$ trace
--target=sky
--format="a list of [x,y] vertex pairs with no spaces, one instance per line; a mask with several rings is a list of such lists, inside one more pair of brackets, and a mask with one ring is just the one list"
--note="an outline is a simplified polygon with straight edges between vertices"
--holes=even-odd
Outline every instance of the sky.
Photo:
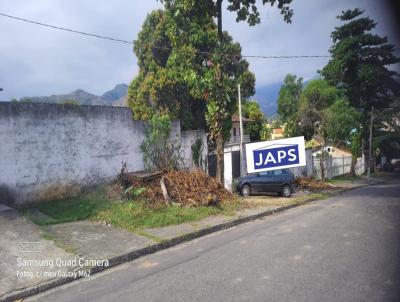
[[[119,43],[47,28],[10,19],[0,16],[1,39],[0,44],[0,89],[0,100],[6,101],[15,98],[68,93],[79,88],[100,95],[120,83],[129,83],[138,74],[137,60],[132,50],[132,45]],[[340,24],[336,17],[342,10],[358,7],[364,9],[366,14],[378,22],[376,33],[388,37],[390,42],[400,48],[399,25],[387,0],[293,0],[294,15],[292,24],[286,24],[277,10],[268,6],[260,8],[262,23],[252,28],[243,22],[236,23],[234,13],[223,10],[223,29],[228,31],[242,46],[242,55],[327,55],[332,42],[330,36],[333,29]],[[0,0],[0,12],[22,18],[87,32],[131,41],[135,40],[147,15],[154,9],[161,8],[160,2],[155,0],[109,0]],[[251,71],[256,74],[256,89],[261,90],[270,85],[275,85],[282,82],[286,74],[293,73],[307,80],[315,76],[317,70],[322,68],[327,62],[327,58],[315,59],[249,59]]]

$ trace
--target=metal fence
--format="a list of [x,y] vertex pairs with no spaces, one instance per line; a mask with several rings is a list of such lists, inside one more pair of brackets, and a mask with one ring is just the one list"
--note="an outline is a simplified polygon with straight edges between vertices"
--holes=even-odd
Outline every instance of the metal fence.
[[[240,136],[231,136],[229,140],[226,143],[225,141],[225,146],[235,145],[240,144]],[[243,134],[243,143],[249,143],[250,141],[250,136],[247,134]]]
[[[338,176],[342,175],[349,174],[351,170],[351,164],[352,160],[351,156],[344,156],[340,157],[336,157],[334,158],[330,157],[326,158],[323,162],[324,172],[325,178],[329,179]],[[313,176],[319,179],[321,178],[321,174],[320,159],[318,158],[313,158]],[[363,174],[365,171],[365,163],[364,158],[358,158],[356,163],[355,170],[356,174],[359,175]]]

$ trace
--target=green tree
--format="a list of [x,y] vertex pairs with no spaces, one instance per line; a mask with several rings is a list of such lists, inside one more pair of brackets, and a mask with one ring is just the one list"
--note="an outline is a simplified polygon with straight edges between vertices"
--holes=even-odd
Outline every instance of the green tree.
[[156,169],[161,171],[169,169],[176,169],[180,167],[183,161],[180,146],[175,142],[171,142],[170,138],[171,126],[171,120],[168,114],[153,115],[145,129],[145,138],[141,145],[141,149],[143,153],[143,158],[146,170],[152,170]]
[[[157,10],[150,13],[147,17],[138,36],[134,46],[134,52],[138,58],[139,72],[138,76],[134,79],[129,87],[128,98],[128,102],[133,112],[134,119],[146,120],[150,119],[154,113],[167,112],[172,119],[181,119],[182,129],[192,129],[205,128],[205,103],[198,99],[190,95],[187,78],[188,73],[181,74],[181,64],[177,64],[177,60],[182,60],[182,64],[188,64],[194,68],[201,68],[201,62],[196,60],[196,48],[200,48],[200,44],[196,45],[188,51],[187,55],[183,55],[183,50],[177,47],[173,47],[172,39],[175,39],[171,31],[176,27],[169,13],[161,10]],[[211,39],[207,39],[203,37],[202,43],[209,47],[216,44]]]
[[244,126],[244,129],[245,133],[250,135],[251,142],[252,141],[257,141],[261,139],[261,134],[262,128],[265,118],[264,114],[261,109],[259,105],[256,101],[246,101],[243,105],[242,109],[242,113],[244,117],[252,120],[252,122],[248,123]]
[[296,75],[288,74],[285,78],[283,84],[280,89],[279,93],[278,102],[278,114],[279,118],[285,126],[285,130],[284,133],[286,137],[290,137],[300,135],[301,133],[299,126],[299,116],[298,114],[300,97],[302,92],[303,86],[303,80],[300,76],[298,79]]
[[[224,179],[223,174],[223,149],[224,139],[229,121],[233,112],[234,92],[232,85],[243,79],[236,79],[226,73],[232,64],[236,60],[229,50],[226,45],[226,36],[222,30],[222,0],[161,0],[167,9],[173,11],[172,15],[179,28],[183,29],[182,24],[192,23],[195,18],[201,21],[217,17],[217,36],[219,44],[207,62],[211,63],[208,71],[202,75],[201,85],[194,85],[196,91],[200,88],[201,93],[206,93],[207,97],[207,109],[206,118],[210,133],[210,137],[216,146],[217,167],[216,172],[217,179],[223,183]],[[259,24],[260,20],[258,9],[256,4],[256,0],[228,0],[228,10],[233,11],[237,13],[237,21],[246,21],[251,25]],[[263,4],[277,5],[286,22],[290,22],[294,12],[288,7],[292,0],[263,0]],[[187,35],[191,35],[190,31],[183,30],[183,31],[175,31],[177,42],[187,39]],[[191,77],[193,80],[193,73]]]
[[[219,48],[215,24],[211,18],[192,18],[181,21],[173,16],[178,12],[171,8],[163,12],[162,10],[153,11],[146,19],[135,43],[134,50],[138,58],[139,74],[132,82],[129,88],[128,100],[135,119],[148,120],[155,112],[167,112],[172,119],[180,119],[183,130],[206,128],[206,101],[210,95],[210,86],[204,77],[209,76],[208,81],[217,81],[210,79],[214,64],[218,60],[213,60],[212,56]],[[231,86],[237,83],[242,85],[244,98],[254,94],[255,77],[248,69],[249,63],[241,58],[241,48],[238,43],[234,43],[231,37],[225,31],[224,36],[224,52],[229,55],[227,62],[223,66],[226,75],[236,80],[230,82]],[[235,99],[234,91],[229,96],[233,103]],[[233,110],[235,106],[230,106],[229,110]]]
[[374,107],[375,113],[383,110],[389,107],[392,101],[392,97],[399,94],[400,90],[399,79],[399,74],[389,67],[392,65],[398,63],[400,59],[394,55],[394,45],[389,44],[386,37],[381,37],[372,33],[376,26],[376,22],[370,18],[362,16],[364,11],[357,9],[343,11],[337,18],[345,24],[335,28],[331,35],[333,42],[330,52],[332,57],[327,65],[323,68],[322,73],[323,77],[331,84],[343,90],[351,105],[361,113],[361,126],[358,130],[364,139],[368,140],[368,121],[370,116],[371,108]]
[[362,154],[362,150],[361,152],[362,146],[362,139],[360,131],[357,129],[355,129],[351,134],[351,151],[352,157],[350,173],[351,175],[355,175],[356,173],[355,168],[358,157],[360,157]]
[[[339,92],[335,87],[331,86],[325,80],[319,79],[310,81],[303,91],[300,99],[299,114],[299,118],[301,130],[306,139],[309,140],[314,136],[319,136],[322,140],[322,150],[324,150],[326,139],[327,141],[327,133],[326,128],[328,116],[328,108],[332,105],[339,96]],[[324,170],[325,152],[321,152],[319,160],[320,160],[321,180],[324,181],[325,174]]]
[[306,140],[310,140],[315,134],[324,139],[325,135],[323,125],[325,118],[325,110],[335,102],[339,95],[338,90],[334,87],[329,85],[327,81],[320,79],[310,81],[301,94],[299,105],[299,122],[301,131],[305,137]]
[[268,123],[263,123],[262,126],[261,132],[260,137],[261,135],[261,140],[271,140],[272,134],[272,130]]
[[277,104],[278,102],[278,114],[280,119],[284,124],[296,118],[298,110],[300,97],[303,87],[303,78],[297,78],[297,76],[292,74],[288,74],[285,78],[283,84],[280,89]]
[[[325,116],[325,122],[324,127],[327,138],[331,140],[333,144],[342,147],[350,147],[352,155],[350,174],[355,175],[355,167],[357,159],[360,155],[361,149],[361,142],[359,133],[356,129],[359,127],[361,114],[353,107],[349,103],[346,99],[339,98],[330,107],[326,109]],[[357,135],[353,132],[356,131]]]
[[61,104],[68,105],[73,105],[77,106],[81,104],[80,103],[78,100],[74,99],[68,99],[64,100]]
[[275,118],[270,121],[271,123],[272,130],[273,129],[280,128],[282,125],[282,121],[278,118],[280,117],[276,118]]
[[325,111],[325,117],[324,126],[326,137],[331,140],[333,144],[340,146],[347,146],[351,142],[352,138],[351,132],[359,126],[359,120],[360,114],[355,108],[351,106],[347,100],[339,98],[329,107]]
[[[223,0],[160,0],[164,3],[166,8],[176,8],[177,15],[186,10],[192,10],[196,14],[218,18],[218,33],[221,40],[223,35],[222,30],[222,6]],[[260,15],[256,0],[227,0],[228,4],[227,9],[232,12],[236,12],[236,22],[244,21],[246,22],[251,26],[261,23]],[[290,23],[293,15],[293,11],[289,6],[292,0],[263,0],[261,4],[266,5],[270,4],[271,7],[276,5],[284,19],[285,22]]]
[[380,155],[380,156],[384,155],[389,161],[392,159],[400,158],[400,127],[399,123],[400,113],[400,105],[399,101],[393,103],[391,109],[385,112],[378,115],[374,115],[373,130],[373,150],[377,150],[374,152]]

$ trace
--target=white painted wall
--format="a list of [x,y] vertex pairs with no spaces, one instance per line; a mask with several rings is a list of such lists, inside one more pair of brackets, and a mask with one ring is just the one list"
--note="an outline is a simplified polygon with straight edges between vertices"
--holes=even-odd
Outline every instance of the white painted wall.
[[[83,106],[48,104],[37,104],[6,102],[0,102],[0,203],[19,205],[32,201],[58,198],[63,195],[67,195],[84,186],[88,186],[113,179],[120,173],[122,162],[126,162],[129,171],[136,171],[143,170],[143,160],[140,146],[144,137],[144,123],[139,121],[132,121],[131,109],[120,107],[90,106]],[[171,136],[180,139],[180,121],[173,121],[172,126]]]
[[230,152],[225,152],[224,155],[224,182],[225,188],[229,190],[230,192],[232,189],[232,153]]

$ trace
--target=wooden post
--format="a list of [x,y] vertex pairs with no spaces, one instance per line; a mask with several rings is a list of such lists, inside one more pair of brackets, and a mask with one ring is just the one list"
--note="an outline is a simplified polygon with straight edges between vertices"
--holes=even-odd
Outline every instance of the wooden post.
[[168,205],[172,204],[171,203],[170,197],[169,197],[167,189],[165,184],[164,177],[163,175],[160,181],[160,184],[162,191],[165,203]]

